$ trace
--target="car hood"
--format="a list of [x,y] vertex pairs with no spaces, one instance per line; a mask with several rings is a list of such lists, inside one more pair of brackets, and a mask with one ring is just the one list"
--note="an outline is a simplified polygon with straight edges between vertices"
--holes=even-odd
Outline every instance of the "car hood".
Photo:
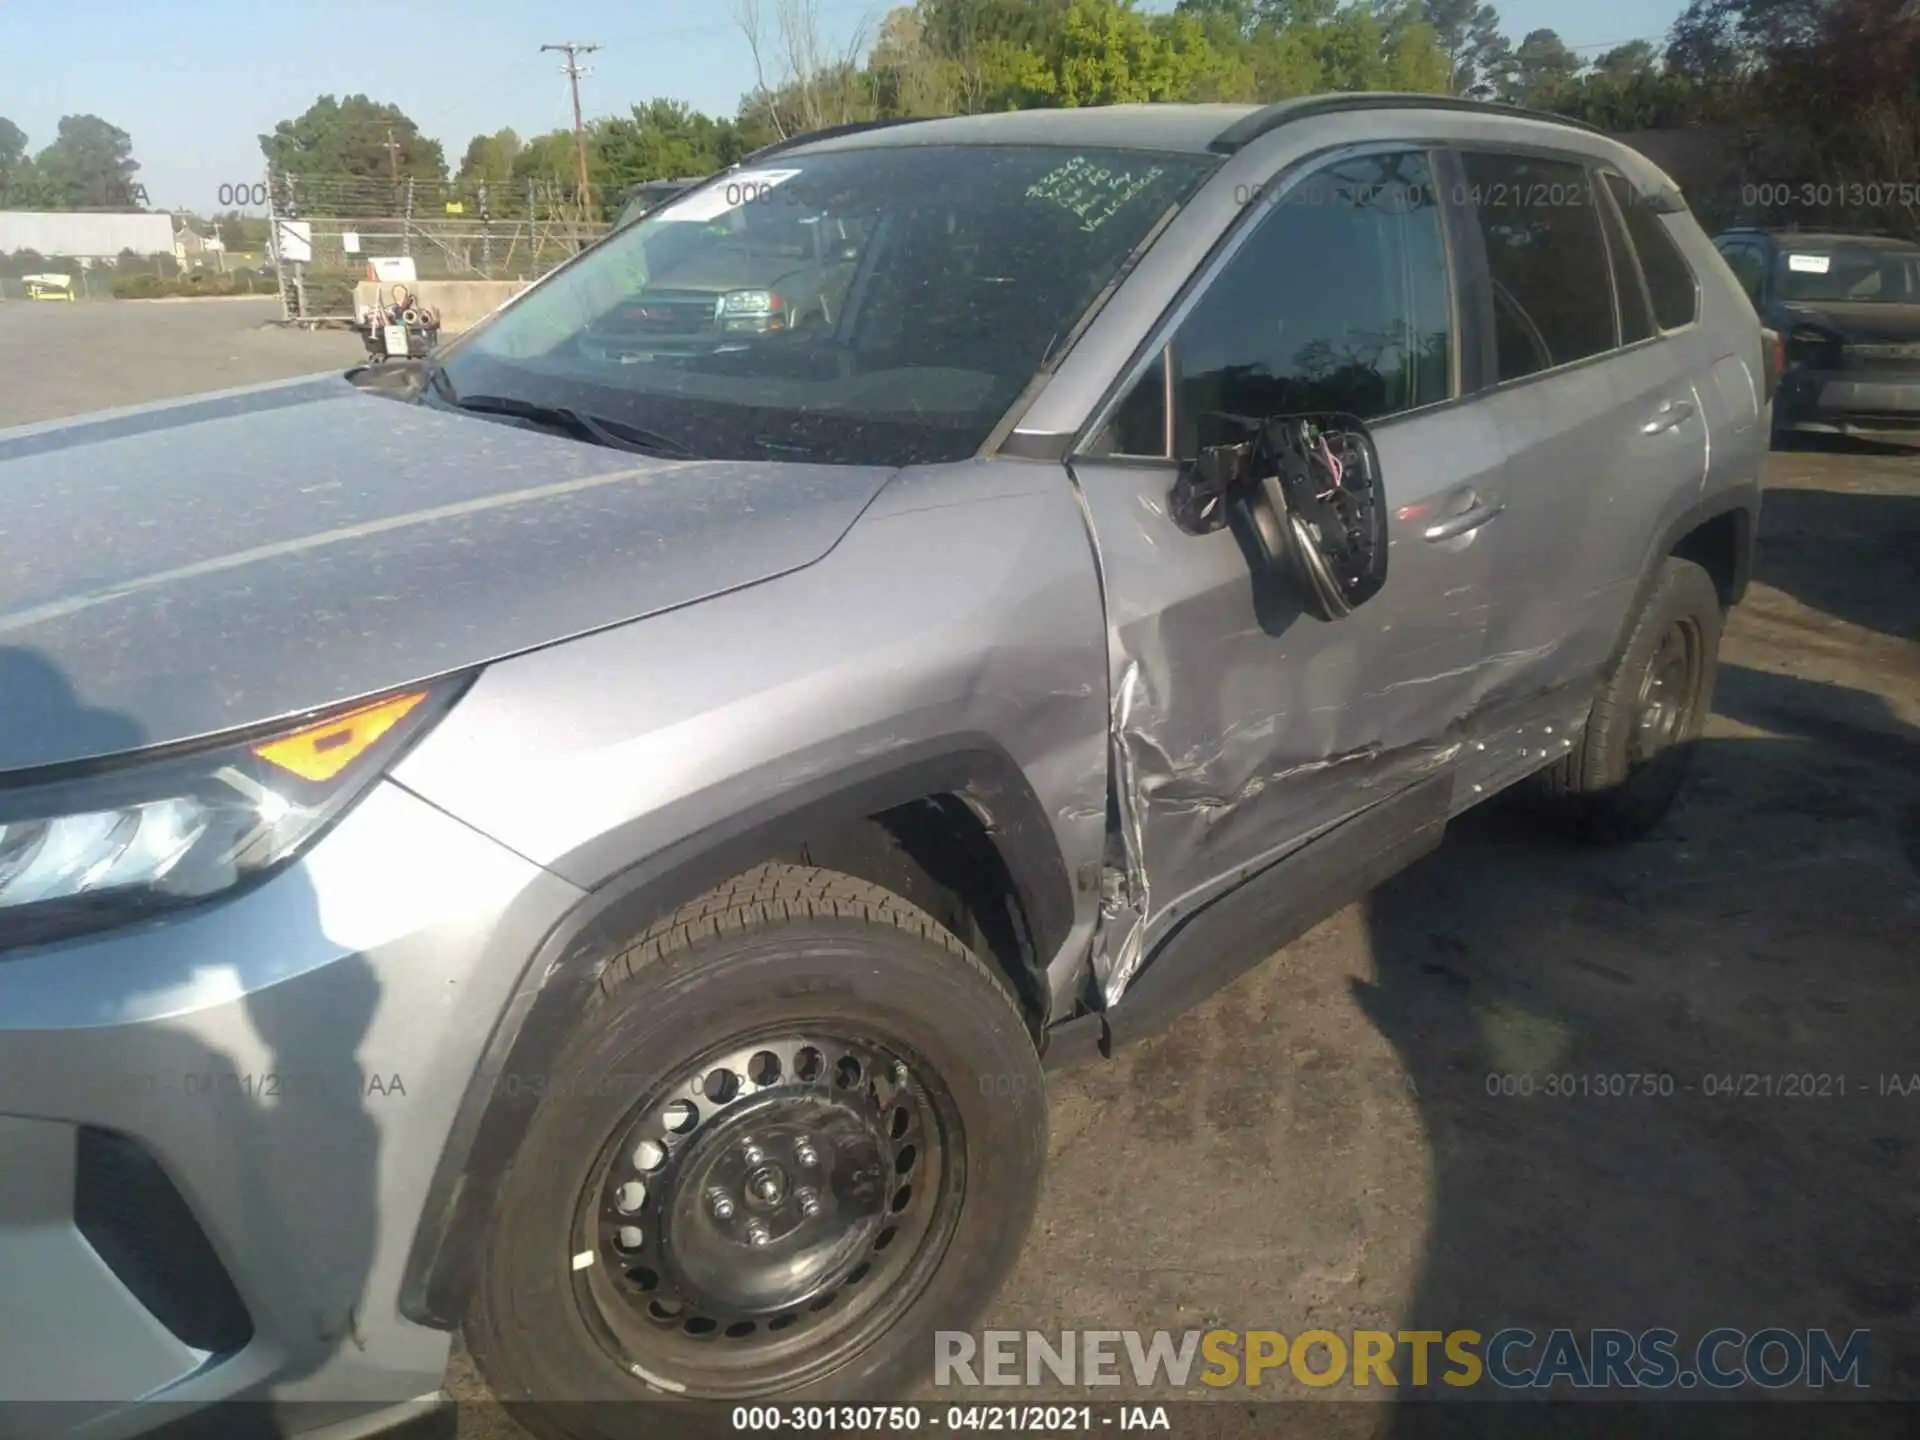
[[1802,325],[1818,326],[1853,342],[1872,344],[1901,344],[1920,341],[1920,305],[1895,303],[1785,302],[1780,308],[1787,330]]
[[659,460],[363,392],[336,374],[0,432],[0,773],[199,737],[367,696],[750,585],[815,562],[837,543],[894,472],[889,469],[775,463]]

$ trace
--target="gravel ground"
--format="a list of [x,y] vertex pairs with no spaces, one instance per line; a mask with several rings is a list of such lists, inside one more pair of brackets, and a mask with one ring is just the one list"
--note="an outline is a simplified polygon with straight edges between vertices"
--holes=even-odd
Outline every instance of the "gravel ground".
[[[1495,1328],[1870,1328],[1877,1398],[1920,1400],[1920,1099],[1886,1092],[1886,1078],[1920,1074],[1920,450],[1856,444],[1773,456],[1756,583],[1725,639],[1717,707],[1689,797],[1656,837],[1616,852],[1565,848],[1497,809],[1461,821],[1440,850],[1133,1053],[1052,1080],[1053,1162],[1038,1227],[987,1323],[1000,1329]],[[231,304],[0,306],[0,425],[343,366],[361,352],[355,336],[261,329],[271,306]],[[1490,1075],[1670,1075],[1670,1095],[1526,1097],[1489,1094]],[[1315,1414],[1310,1433],[1400,1434],[1419,1408],[1352,1405]],[[1709,1094],[1721,1077],[1819,1076],[1814,1097]],[[467,1440],[519,1433],[503,1416],[475,1407],[460,1419]],[[449,1382],[463,1399],[485,1392],[458,1355]]]
[[304,332],[279,328],[278,300],[230,300],[59,303],[12,301],[0,304],[0,427],[270,381],[330,369],[343,369],[367,353],[358,335],[342,331]]

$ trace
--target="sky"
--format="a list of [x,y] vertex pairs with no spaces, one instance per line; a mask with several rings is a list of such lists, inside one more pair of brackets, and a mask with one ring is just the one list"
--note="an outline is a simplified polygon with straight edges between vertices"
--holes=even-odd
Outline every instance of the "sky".
[[[511,0],[144,0],[69,0],[50,21],[43,6],[0,0],[0,114],[23,128],[34,151],[51,142],[61,115],[93,112],[130,133],[151,206],[214,211],[222,185],[251,184],[264,177],[257,136],[303,111],[318,95],[362,93],[398,105],[445,148],[450,165],[457,165],[471,135],[510,126],[523,136],[572,125],[561,56],[542,52],[540,45],[579,40],[603,47],[583,61],[582,104],[589,118],[665,95],[711,113],[730,114],[753,81],[752,62],[729,0],[573,0],[563,6]],[[1631,39],[1661,40],[1684,0],[1494,0],[1506,32],[1516,41],[1532,28],[1550,27],[1588,58]],[[814,0],[822,26],[840,47],[876,28],[889,0]],[[1146,10],[1171,9],[1173,0],[1146,0]]]

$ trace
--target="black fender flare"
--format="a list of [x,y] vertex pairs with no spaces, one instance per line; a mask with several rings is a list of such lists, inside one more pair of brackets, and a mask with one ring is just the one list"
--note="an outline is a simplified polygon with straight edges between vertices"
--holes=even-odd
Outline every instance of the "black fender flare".
[[1657,536],[1608,660],[1607,671],[1611,675],[1658,579],[1662,561],[1674,553],[1682,540],[1701,525],[1729,514],[1735,517],[1734,565],[1728,603],[1736,606],[1744,597],[1751,579],[1763,491],[1758,478],[1713,493],[1675,518]]
[[1044,967],[1065,941],[1074,921],[1075,892],[1046,811],[1015,760],[987,736],[963,735],[900,751],[815,779],[650,856],[639,857],[592,890],[550,930],[530,958],[471,1078],[438,1163],[414,1235],[400,1289],[399,1309],[408,1319],[435,1329],[457,1329],[471,1295],[499,1189],[539,1104],[538,1086],[503,1086],[502,1077],[548,1075],[596,983],[602,961],[641,930],[730,877],[823,832],[930,796],[955,794],[975,812],[1006,868],[1023,914],[1031,964],[1044,985]]

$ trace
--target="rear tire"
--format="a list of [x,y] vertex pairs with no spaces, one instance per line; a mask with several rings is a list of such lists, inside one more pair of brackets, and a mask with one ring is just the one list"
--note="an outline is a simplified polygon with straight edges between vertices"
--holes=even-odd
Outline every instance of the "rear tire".
[[885,1400],[906,1393],[932,1369],[935,1330],[966,1330],[980,1315],[1019,1256],[1035,1209],[1047,1147],[1042,1067],[1018,1004],[993,972],[933,918],[883,888],[830,871],[768,864],[735,879],[650,929],[607,966],[595,1004],[561,1058],[504,1187],[464,1337],[491,1391],[536,1435],[607,1440],[656,1432],[667,1416],[650,1406],[549,1403],[677,1400],[752,1401]]
[[1717,588],[1709,574],[1695,562],[1667,558],[1615,669],[1594,702],[1580,746],[1533,778],[1528,789],[1537,806],[1577,839],[1596,844],[1620,844],[1643,837],[1665,817],[1686,781],[1713,697],[1724,617]]

